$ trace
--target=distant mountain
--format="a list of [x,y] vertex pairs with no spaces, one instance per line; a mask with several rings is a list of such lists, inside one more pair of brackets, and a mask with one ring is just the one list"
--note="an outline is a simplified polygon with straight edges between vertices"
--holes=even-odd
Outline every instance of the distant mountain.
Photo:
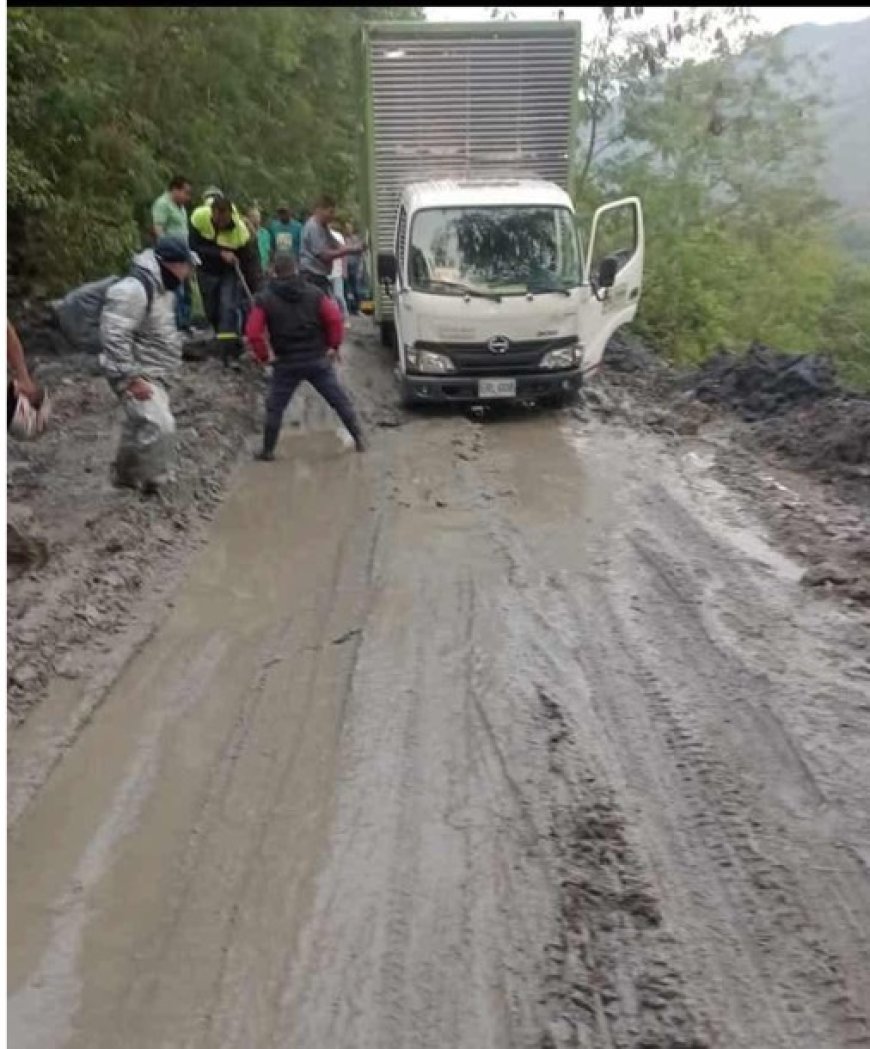
[[[819,62],[823,74],[829,81],[830,108],[822,111],[822,126],[828,146],[828,159],[823,181],[829,195],[843,206],[849,225],[866,229],[861,252],[870,251],[870,19],[859,22],[824,26],[805,24],[789,28],[782,33],[786,55],[797,60],[803,55]],[[846,230],[847,240],[851,232],[854,247],[854,231]]]

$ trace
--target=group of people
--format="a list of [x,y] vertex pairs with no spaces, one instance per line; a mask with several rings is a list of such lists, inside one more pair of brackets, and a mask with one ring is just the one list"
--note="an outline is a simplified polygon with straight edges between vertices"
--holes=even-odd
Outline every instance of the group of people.
[[[205,315],[220,341],[236,343],[241,333],[239,318],[265,278],[272,274],[277,257],[292,254],[305,278],[317,283],[337,301],[347,326],[349,315],[360,312],[361,256],[364,246],[351,222],[340,225],[335,222],[335,201],[324,196],[305,223],[296,218],[288,203],[278,207],[272,220],[264,223],[260,207],[252,206],[241,216],[235,204],[214,185],[205,191],[202,204],[187,215],[193,192],[189,181],[177,176],[152,206],[152,228],[155,239],[165,234],[185,239],[200,258],[197,279]],[[190,283],[186,282],[176,293],[178,327],[184,331],[190,326],[191,310]],[[338,251],[325,273],[314,249],[326,238],[328,248]]]
[[265,461],[273,460],[283,416],[297,387],[307,380],[338,414],[361,452],[366,446],[359,418],[335,371],[349,311],[342,291],[346,273],[355,292],[355,265],[365,248],[351,230],[335,232],[336,201],[323,195],[304,224],[295,219],[289,207],[282,206],[266,227],[257,208],[243,216],[235,203],[214,185],[205,191],[202,203],[187,214],[192,195],[190,181],[176,177],[152,206],[153,245],[135,256],[130,273],[109,288],[100,319],[102,369],[125,411],[119,450],[113,468],[113,483],[153,494],[173,478],[175,427],[169,396],[170,380],[180,367],[183,332],[190,324],[193,280],[198,287],[204,312],[227,361],[241,355],[246,339],[256,361],[272,367],[262,446],[256,457]]
[[[108,286],[99,314],[101,368],[123,411],[121,437],[112,470],[112,483],[153,495],[174,478],[176,439],[170,393],[172,380],[181,367],[184,336],[191,323],[194,285],[199,291],[205,316],[223,349],[224,363],[241,355],[246,341],[256,362],[272,366],[262,446],[256,457],[265,461],[273,460],[283,417],[297,386],[308,381],[337,413],[361,452],[367,446],[357,412],[335,371],[350,308],[345,301],[343,286],[346,280],[355,307],[358,303],[358,264],[364,248],[351,227],[336,231],[336,201],[322,195],[304,224],[295,219],[289,207],[282,206],[265,228],[256,208],[243,217],[235,203],[214,185],[206,190],[200,204],[188,213],[192,197],[190,180],[175,177],[152,207],[152,244],[135,254],[128,273]],[[29,375],[16,331],[8,324],[8,432],[22,414],[21,407],[39,409],[44,395]],[[44,410],[29,429],[42,427]]]
[[[341,224],[330,222],[328,228],[331,238],[339,248],[349,249],[348,253],[334,259],[329,274],[329,292],[340,307],[347,328],[349,315],[359,313],[361,286],[361,253],[364,247],[352,221]],[[246,221],[256,236],[260,255],[261,266],[266,273],[271,272],[276,258],[282,254],[292,254],[301,262],[305,225],[295,218],[289,206],[283,205],[277,209],[275,218],[266,226],[262,225],[260,209],[251,207],[246,215]]]

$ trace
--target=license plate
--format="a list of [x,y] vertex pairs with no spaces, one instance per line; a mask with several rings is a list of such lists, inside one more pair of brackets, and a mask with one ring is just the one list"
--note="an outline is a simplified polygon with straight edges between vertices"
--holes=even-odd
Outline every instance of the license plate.
[[512,379],[480,379],[478,386],[478,394],[480,398],[492,399],[497,398],[511,398],[516,396],[516,380]]

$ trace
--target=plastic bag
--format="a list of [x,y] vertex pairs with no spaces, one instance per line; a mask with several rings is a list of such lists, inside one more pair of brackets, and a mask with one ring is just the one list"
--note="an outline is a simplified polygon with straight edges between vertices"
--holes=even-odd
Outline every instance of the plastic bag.
[[13,383],[13,389],[16,400],[16,406],[11,420],[8,427],[8,432],[17,439],[26,441],[35,439],[45,432],[51,413],[51,406],[49,397],[46,391],[42,390],[40,399],[37,405],[32,404],[28,398],[19,392]]

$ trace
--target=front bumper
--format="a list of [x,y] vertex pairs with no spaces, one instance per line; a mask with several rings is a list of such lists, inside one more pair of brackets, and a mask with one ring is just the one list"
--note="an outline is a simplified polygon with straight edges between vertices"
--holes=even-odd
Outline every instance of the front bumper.
[[580,367],[568,370],[513,374],[507,371],[497,377],[516,380],[516,396],[511,398],[480,398],[478,391],[479,379],[491,376],[436,375],[416,375],[406,374],[400,377],[405,400],[414,403],[450,403],[473,404],[514,403],[523,401],[566,396],[576,392],[582,384],[582,373]]

